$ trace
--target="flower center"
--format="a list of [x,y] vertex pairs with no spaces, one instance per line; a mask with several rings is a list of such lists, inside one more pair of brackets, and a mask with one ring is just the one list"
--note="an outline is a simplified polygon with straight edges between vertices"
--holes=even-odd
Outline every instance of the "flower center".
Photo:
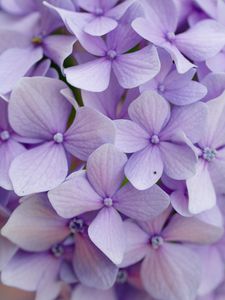
[[203,159],[207,160],[209,162],[216,158],[217,151],[208,147],[204,148],[202,151],[202,155]]
[[118,274],[117,275],[116,282],[122,284],[126,283],[128,278],[128,276],[127,271],[123,270],[119,270]]
[[110,198],[105,198],[103,201],[104,205],[107,207],[112,207],[113,204],[113,200]]
[[157,235],[156,235],[152,237],[151,240],[151,244],[153,248],[153,249],[157,250],[159,247],[163,245],[164,241],[164,240],[161,236]]
[[95,9],[95,15],[98,16],[102,16],[104,12],[104,10],[100,7],[99,7]]
[[36,45],[38,45],[42,44],[42,37],[38,36],[36,36],[32,38],[31,42]]
[[163,84],[159,84],[158,86],[158,90],[161,94],[162,93],[165,91],[165,85]]
[[0,135],[0,139],[3,141],[7,141],[10,137],[10,133],[6,130],[5,130],[1,132]]
[[157,136],[159,135],[153,134],[151,138],[150,137],[150,142],[153,144],[158,144],[160,141],[159,137]]
[[71,220],[69,224],[69,228],[71,232],[71,233],[75,234],[74,233],[82,232],[84,228],[84,221],[82,219],[78,218],[75,218]]
[[58,258],[61,257],[64,253],[64,249],[62,245],[56,245],[52,247],[51,250],[52,254],[56,257]]
[[175,33],[173,32],[167,32],[165,36],[167,40],[171,42],[175,40]]
[[53,136],[53,140],[57,143],[62,143],[64,139],[63,134],[61,133],[57,133]]
[[117,57],[117,52],[114,50],[109,50],[108,49],[107,54],[108,59],[112,60],[115,59],[116,55]]

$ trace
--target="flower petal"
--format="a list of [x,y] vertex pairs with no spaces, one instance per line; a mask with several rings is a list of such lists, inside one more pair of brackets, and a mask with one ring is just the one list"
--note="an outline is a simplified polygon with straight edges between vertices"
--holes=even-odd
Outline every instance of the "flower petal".
[[81,282],[85,285],[92,288],[96,288],[105,290],[111,288],[114,284],[117,276],[118,268],[90,241],[88,237],[85,237],[77,233],[76,238],[76,248],[74,254],[73,263],[76,274]]
[[95,36],[101,36],[106,34],[116,28],[118,24],[117,21],[111,18],[103,16],[98,16],[100,17],[96,17],[84,27],[84,31],[88,34]]
[[62,216],[64,218],[71,218],[79,215],[86,212],[100,209],[102,207],[101,196],[98,195],[89,183],[86,177],[86,171],[78,171],[69,176],[67,180],[58,186],[54,189],[48,192],[48,196],[51,203],[58,215]]
[[124,178],[124,167],[127,161],[127,158],[125,154],[116,149],[114,145],[109,144],[105,144],[100,147],[94,152],[89,156],[87,163],[87,176],[90,182],[93,187],[97,192],[97,193],[103,197],[110,197],[114,195],[114,194],[119,188]]
[[75,156],[82,160],[87,160],[91,153],[97,149],[97,148],[106,143],[114,143],[115,135],[115,128],[113,122],[108,118],[95,110],[88,107],[82,107],[77,110],[75,120],[74,122],[67,131],[65,135],[65,142],[64,144],[67,151],[71,153]]
[[125,234],[123,226],[123,222],[121,217],[117,211],[112,207],[110,208],[103,208],[89,226],[88,231],[89,236],[92,241],[111,261],[117,265],[121,263],[123,259],[125,248]]
[[69,234],[69,229],[67,226],[67,220],[60,218],[54,211],[50,205],[47,198],[44,194],[40,194],[31,196],[22,202],[14,211],[6,224],[2,229],[2,234],[14,243],[24,250],[37,252],[42,251],[49,249],[54,245],[64,240]]
[[34,193],[40,192],[47,191],[54,188],[60,184],[66,177],[68,170],[68,165],[66,156],[65,151],[62,145],[57,145],[52,142],[48,142],[25,152],[15,158],[10,167],[9,174],[12,184],[17,195],[21,196],[28,195]]
[[170,244],[164,244],[161,249],[155,250],[151,249],[148,256],[145,259],[141,268],[141,274],[144,286],[150,295],[157,299],[178,300],[186,300],[195,299],[201,278],[201,270],[198,256],[188,248],[182,245]]
[[119,82],[123,88],[131,89],[137,87],[142,84],[143,84],[157,75],[160,69],[160,63],[157,51],[154,46],[148,46],[136,52],[121,55],[116,58],[112,63],[112,67],[115,74]]
[[106,90],[109,85],[111,69],[111,62],[105,58],[100,58],[95,60],[79,65],[65,69],[66,78],[70,84],[78,88],[94,92],[101,92],[105,90]]
[[125,167],[125,175],[136,189],[143,190],[147,189],[154,185],[160,178],[163,172],[163,161],[158,147],[156,146],[153,147],[149,146],[142,150],[133,154],[129,159]]
[[82,285],[80,285],[74,289],[71,299],[71,300],[75,300],[79,299],[86,300],[90,300],[94,299],[99,300],[115,300],[117,299],[113,289],[105,290],[99,290],[95,288],[90,288],[86,286]]
[[169,197],[158,185],[154,185],[150,188],[146,190],[142,191],[136,189],[129,183],[128,183],[118,191],[114,197],[115,203],[114,207],[122,213],[130,218],[142,221],[148,221],[153,218],[159,215],[168,207],[170,202]]

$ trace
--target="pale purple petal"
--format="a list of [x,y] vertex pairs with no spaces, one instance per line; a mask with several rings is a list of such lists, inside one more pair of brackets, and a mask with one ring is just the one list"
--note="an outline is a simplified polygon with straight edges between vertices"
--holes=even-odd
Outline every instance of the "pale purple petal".
[[90,238],[95,245],[114,263],[118,265],[122,262],[124,254],[125,248],[125,233],[122,219],[118,212],[112,207],[108,207],[102,209],[95,218],[90,225],[88,229],[88,233]]
[[151,79],[159,73],[160,67],[160,63],[157,52],[156,48],[153,46],[148,46],[136,52],[121,55],[116,58],[112,63],[112,67],[115,74],[119,82],[123,88],[133,88],[138,86],[146,82]]
[[115,128],[113,122],[108,118],[102,114],[90,108],[86,107],[82,107],[77,110],[75,120],[74,122],[67,131],[65,135],[65,139],[64,144],[67,150],[75,156],[82,160],[87,160],[90,154],[95,150],[102,145],[106,143],[114,143],[115,135]]
[[213,207],[216,203],[216,196],[212,181],[209,173],[207,163],[206,163],[202,160],[200,160],[197,166],[196,173],[195,175],[187,180],[187,186],[189,198],[189,208],[190,212],[195,214],[200,213]]
[[145,91],[135,100],[130,104],[128,111],[129,116],[131,120],[135,122],[145,129],[149,134],[150,136],[154,134],[158,134],[165,125],[170,117],[170,107],[167,101],[157,93],[153,91]]
[[126,153],[132,153],[140,150],[144,148],[149,145],[149,141],[150,137],[147,131],[134,122],[133,122],[129,120],[115,120],[114,123],[116,127],[116,133],[115,146],[122,151]]
[[108,198],[114,195],[119,188],[124,178],[124,167],[127,161],[127,158],[125,154],[116,149],[114,145],[109,144],[105,144],[100,147],[94,152],[89,156],[87,163],[87,176],[91,184],[98,194],[103,197]]
[[40,194],[31,196],[21,203],[21,205],[16,208],[10,217],[8,221],[1,231],[3,235],[24,250],[37,252],[49,249],[54,245],[64,240],[68,236],[70,232],[65,219],[60,218],[54,211],[50,205],[47,198],[44,194]]
[[194,26],[185,32],[177,35],[176,38],[176,45],[181,52],[191,59],[195,61],[202,61],[214,56],[224,47],[225,43],[225,29],[223,25],[213,20],[204,20],[199,22]]
[[40,192],[47,191],[54,188],[60,184],[66,177],[68,170],[68,165],[65,151],[62,145],[55,144],[52,142],[48,142],[23,153],[15,158],[10,167],[9,174],[12,184],[17,195],[22,196],[34,193]]
[[90,288],[86,286],[82,285],[78,285],[80,286],[76,287],[72,294],[71,300],[75,300],[79,299],[86,300],[94,300],[92,299],[101,300],[115,300],[117,299],[115,293],[113,289],[105,290],[99,290],[94,288]]
[[128,183],[118,191],[114,197],[115,203],[114,207],[119,211],[125,215],[131,218],[142,221],[148,221],[151,219],[156,217],[162,213],[169,205],[170,201],[169,197],[159,186],[155,185],[150,188],[146,190],[142,191],[136,189],[129,183]]
[[0,155],[3,159],[0,160],[0,186],[4,188],[5,189],[9,190],[13,189],[11,181],[9,177],[9,169],[12,162],[16,157],[25,151],[25,147],[22,145],[18,143],[11,138],[7,141],[0,143]]
[[148,146],[140,151],[133,154],[129,159],[125,167],[125,174],[128,179],[136,189],[143,190],[150,188],[154,184],[159,180],[162,175],[163,171],[163,161],[160,152],[159,148],[156,146]]
[[54,189],[48,192],[48,196],[51,203],[58,215],[62,216],[64,218],[71,218],[79,215],[86,212],[100,209],[102,207],[101,196],[98,195],[89,183],[86,177],[86,171],[79,171],[71,174],[68,179],[60,185]]
[[99,16],[95,18],[84,27],[84,31],[88,34],[95,36],[101,36],[106,34],[116,28],[118,24],[117,21],[111,18],[103,16]]
[[104,58],[100,58],[95,60],[79,65],[65,69],[66,78],[70,84],[78,88],[94,92],[101,92],[105,90],[106,90],[109,85],[111,69],[111,63],[108,59]]
[[8,263],[14,255],[18,249],[17,246],[7,239],[1,235],[0,236],[0,271],[4,270],[3,269]]
[[105,290],[111,288],[115,282],[118,270],[118,268],[91,242],[88,238],[78,234],[76,237],[76,248],[74,254],[73,263],[76,274],[81,282],[85,285],[92,288],[97,288]]
[[47,57],[54,61],[61,69],[62,71],[64,61],[73,51],[73,46],[76,41],[76,38],[71,36],[61,35],[51,35],[44,39],[43,43],[44,53]]
[[0,80],[1,84],[0,91],[1,94],[5,94],[9,92],[14,88],[18,80],[24,76],[34,64],[40,60],[43,56],[43,51],[40,46],[36,48],[30,47],[26,48],[12,48],[7,50],[0,55]]
[[39,77],[35,77],[31,78],[24,78],[20,80],[16,88],[13,92],[9,104],[9,120],[10,124],[16,132],[22,136],[29,138],[44,139],[42,140],[53,139],[54,134],[59,133],[63,134],[66,128],[68,119],[71,109],[71,105],[60,93],[61,90],[67,87],[64,82],[54,79]]
[[209,73],[208,75],[204,77],[204,79],[200,82],[203,84],[207,87],[208,92],[206,96],[203,100],[206,101],[213,99],[219,96],[224,92],[225,88],[225,74],[223,73]]
[[198,256],[188,248],[182,245],[172,244],[165,244],[158,250],[150,249],[148,255],[142,264],[141,273],[142,278],[145,289],[154,297],[159,299],[176,300],[186,300],[195,299],[201,278],[201,270]]

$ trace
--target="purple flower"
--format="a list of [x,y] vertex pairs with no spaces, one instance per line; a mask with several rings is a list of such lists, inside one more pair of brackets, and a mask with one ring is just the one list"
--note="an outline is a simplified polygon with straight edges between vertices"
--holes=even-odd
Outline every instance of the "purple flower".
[[0,163],[0,186],[4,188],[9,190],[13,189],[12,184],[9,177],[9,169],[12,162],[16,157],[26,151],[25,147],[20,143],[18,142],[17,141],[15,132],[12,129],[9,123],[8,118],[8,103],[6,102],[1,98],[0,99],[0,158],[1,156]]
[[[98,57],[98,58],[76,66],[65,69],[66,78],[71,85],[86,90],[94,92],[102,92],[108,88],[112,70],[122,88],[134,88],[146,82],[154,77],[159,72],[160,64],[157,52],[155,46],[148,46],[138,51],[127,53],[126,52],[136,45],[140,39],[130,26],[130,22],[139,14],[139,5],[133,4],[127,11],[123,17],[119,26],[113,31],[108,34],[105,40],[99,37],[93,37],[81,31],[77,25],[73,23],[74,25],[73,30],[82,46],[90,53]],[[69,12],[68,11],[52,7],[58,12],[64,21]],[[68,28],[68,23],[66,23]]]
[[216,193],[224,193],[225,167],[225,142],[224,125],[225,97],[223,94],[217,98],[207,102],[208,112],[208,117],[205,125],[205,129],[201,138],[196,145],[199,157],[196,173],[193,177],[187,180],[187,187],[189,196],[195,200],[189,210],[193,213],[198,213],[211,208],[216,204]]
[[9,173],[15,192],[21,196],[37,192],[47,191],[57,186],[66,178],[68,171],[68,162],[67,157],[69,152],[82,160],[87,160],[88,156],[98,147],[106,142],[114,142],[115,130],[113,125],[109,119],[97,112],[87,107],[78,108],[75,120],[71,126],[67,130],[67,123],[72,107],[59,91],[68,87],[59,80],[39,77],[25,78],[21,80],[17,87],[13,92],[9,104],[9,120],[11,125],[15,132],[22,136],[21,140],[25,143],[37,145],[20,155],[12,162]]
[[71,218],[89,211],[99,211],[97,215],[91,223],[88,229],[89,236],[93,243],[107,256],[116,264],[122,263],[125,245],[125,237],[123,227],[123,222],[119,212],[125,215],[138,220],[148,220],[160,214],[169,204],[168,195],[156,185],[145,191],[139,191],[134,188],[129,183],[120,188],[124,178],[124,166],[127,160],[126,155],[120,152],[112,145],[106,144],[97,149],[93,154],[89,156],[87,163],[87,171],[83,171],[70,175],[67,180],[58,187],[48,193],[50,201],[60,216],[67,218]]
[[196,72],[193,68],[187,72],[183,74],[179,74],[174,67],[173,62],[170,56],[166,51],[160,49],[158,51],[161,64],[161,69],[159,74],[154,78],[140,87],[140,91],[142,92],[146,90],[155,90],[167,100],[171,103],[177,105],[187,105],[195,102],[201,99],[206,95],[207,91],[206,87],[192,79]]
[[[3,282],[10,285],[27,290],[36,290],[39,284],[45,284],[44,280],[55,281],[59,274],[60,269],[64,260],[72,262],[76,274],[79,280],[84,284],[88,286],[103,289],[108,289],[113,285],[116,279],[118,268],[99,250],[94,245],[90,240],[87,235],[84,222],[80,219],[67,220],[60,217],[53,210],[45,194],[39,194],[30,196],[24,199],[22,203],[12,214],[10,218],[2,230],[2,234],[24,250],[30,252],[19,251],[10,262],[3,270],[2,275]],[[51,278],[42,280],[44,274],[50,272]]]
[[[29,18],[29,22],[24,23],[26,26],[22,33],[15,30],[4,29],[0,31],[1,44],[0,49],[0,82],[1,80],[0,94],[7,94],[13,89],[19,79],[27,74],[33,66],[45,56],[49,58],[62,68],[64,60],[72,53],[73,45],[76,40],[75,38],[67,35],[57,35],[52,33],[59,25],[59,21],[55,22],[55,14],[53,19],[51,16],[52,14],[50,10],[39,3],[41,7],[39,12],[32,13]],[[27,33],[27,27],[29,27],[29,31]]]
[[191,69],[194,66],[185,56],[194,61],[202,61],[214,56],[225,46],[225,27],[213,20],[206,20],[199,22],[187,31],[178,34],[176,33],[179,17],[174,0],[168,0],[166,7],[164,1],[165,0],[150,0],[146,6],[146,18],[138,18],[132,22],[132,26],[136,32],[140,34],[144,38],[159,47],[161,47],[168,51],[175,63],[179,73],[184,73]]
[[141,266],[141,275],[144,286],[148,293],[157,299],[177,300],[184,299],[184,300],[195,299],[201,278],[201,272],[199,258],[191,249],[188,245],[188,243],[206,244],[214,242],[222,236],[223,232],[223,227],[218,226],[208,221],[206,216],[187,218],[181,216],[177,214],[172,217],[167,224],[170,209],[150,222],[139,222],[136,224],[129,220],[125,221],[126,234],[127,238],[127,247],[124,260],[121,266],[128,266],[144,259]]
[[206,118],[206,108],[204,104],[198,103],[188,106],[171,110],[167,101],[155,92],[151,91],[145,91],[134,101],[130,105],[128,109],[128,113],[131,120],[115,120],[114,122],[117,128],[116,140],[115,145],[122,151],[129,153],[133,153],[130,157],[125,167],[125,174],[131,183],[138,189],[143,190],[148,188],[158,181],[164,172],[171,178],[180,180],[190,178],[195,174],[197,158],[190,141],[199,140],[201,134],[203,129],[203,125]]
[[[73,29],[76,23],[84,32],[93,36],[101,36],[107,34],[118,26],[118,22],[119,20],[134,1],[135,0],[127,0],[122,3],[118,4],[119,0],[109,0],[105,1],[93,0],[77,0],[77,5],[86,12],[77,12],[69,10],[68,12],[65,12],[63,20],[66,26],[68,26],[70,31],[76,35],[76,30]],[[46,1],[44,5],[51,7]]]

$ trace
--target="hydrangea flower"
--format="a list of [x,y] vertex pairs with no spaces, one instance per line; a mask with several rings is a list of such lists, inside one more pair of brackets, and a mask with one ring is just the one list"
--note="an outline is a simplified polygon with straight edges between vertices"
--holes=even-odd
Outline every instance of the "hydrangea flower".
[[[128,113],[131,120],[115,120],[114,122],[117,128],[116,140],[115,145],[122,151],[129,153],[133,153],[130,157],[125,167],[125,174],[132,184],[138,189],[143,190],[148,188],[158,181],[164,172],[171,178],[180,180],[192,177],[195,173],[197,158],[190,141],[186,138],[185,133],[192,139],[196,139],[200,132],[201,128],[192,127],[190,121],[191,115],[198,114],[200,118],[197,121],[200,127],[203,119],[204,121],[206,109],[203,105],[195,106],[195,109],[174,110],[170,111],[170,107],[167,101],[154,91],[145,91],[134,101],[130,105],[128,109]],[[181,126],[179,121],[183,119],[183,123]]]
[[171,56],[175,63],[179,73],[184,73],[191,69],[194,66],[186,57],[194,61],[202,61],[214,56],[225,46],[225,27],[213,20],[204,20],[198,23],[194,26],[186,31],[181,33],[176,33],[178,22],[178,12],[174,0],[168,0],[166,7],[164,1],[165,0],[152,0],[148,1],[144,1],[146,9],[146,18],[138,18],[132,22],[132,26],[136,32],[140,34],[144,38],[157,46],[165,49]]
[[68,153],[71,153],[82,160],[86,160],[91,152],[106,142],[113,142],[115,134],[114,126],[109,119],[97,112],[88,108],[80,108],[72,125],[67,130],[67,123],[72,107],[68,100],[59,92],[67,87],[63,82],[55,79],[36,77],[31,78],[25,78],[21,80],[17,87],[13,92],[9,104],[9,120],[11,125],[15,132],[22,136],[21,140],[25,143],[38,145],[23,153],[16,159],[11,164],[9,173],[15,192],[21,196],[37,192],[47,191],[57,186],[66,178],[68,171]]
[[123,232],[123,222],[119,212],[125,215],[138,220],[147,220],[156,216],[166,209],[169,204],[168,195],[157,186],[153,186],[152,188],[142,192],[133,188],[131,184],[127,184],[120,189],[124,176],[123,170],[127,160],[126,155],[120,152],[112,145],[106,144],[97,149],[93,154],[89,156],[87,163],[87,171],[80,172],[71,174],[66,181],[48,193],[50,201],[59,215],[65,218],[72,218],[89,211],[99,211],[97,215],[89,226],[88,231],[90,238],[97,247],[116,264],[122,263],[125,245],[125,236]]

